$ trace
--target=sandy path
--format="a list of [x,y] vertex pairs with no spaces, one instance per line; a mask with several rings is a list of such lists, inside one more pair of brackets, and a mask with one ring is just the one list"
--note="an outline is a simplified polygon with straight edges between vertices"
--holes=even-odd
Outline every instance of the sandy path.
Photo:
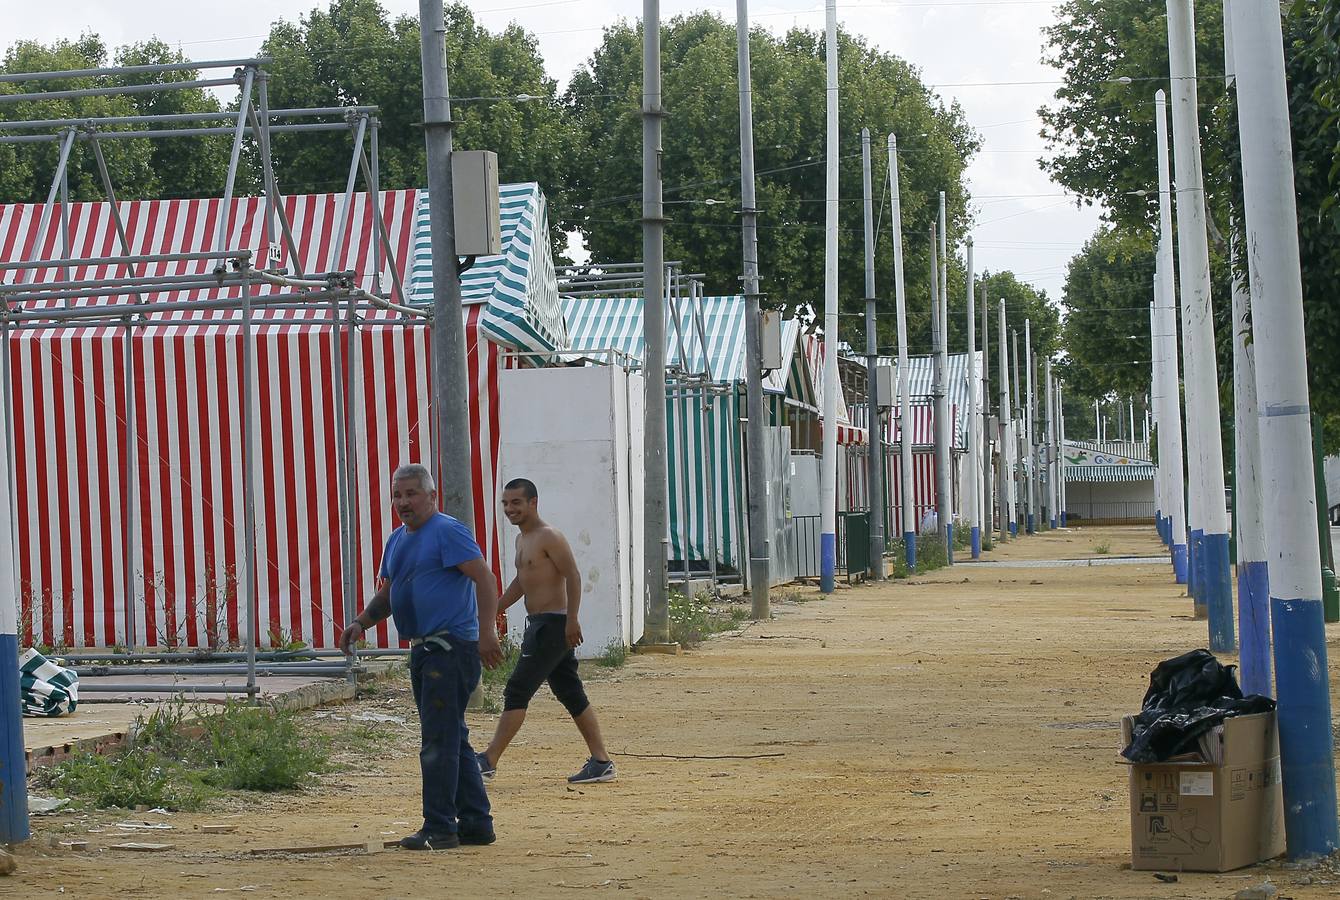
[[[39,838],[20,851],[21,872],[4,887],[87,897],[220,896],[215,889],[255,886],[256,897],[505,895],[736,896],[1030,897],[1224,897],[1263,878],[1262,869],[1218,875],[1185,874],[1173,885],[1125,868],[1129,844],[1125,770],[1115,764],[1119,715],[1137,709],[1151,667],[1163,658],[1203,645],[1207,634],[1163,564],[1005,570],[963,565],[902,584],[841,590],[831,599],[779,603],[778,617],[679,658],[639,657],[590,685],[620,769],[617,782],[571,790],[562,779],[584,756],[575,732],[552,697],[540,699],[492,789],[500,841],[494,847],[439,853],[252,858],[250,848],[391,838],[417,827],[417,771],[412,734],[397,742],[367,772],[332,775],[308,795],[247,801],[244,809],[171,817],[174,851],[151,855],[96,851],[117,840],[93,833],[87,854],[47,848],[47,836],[125,819],[124,814],[38,818]],[[993,558],[1014,559],[1157,554],[1153,530],[1091,529],[1047,534],[1001,548]],[[1330,896],[1340,885],[1294,886],[1299,873],[1276,868],[1269,873],[1293,898]],[[193,827],[238,812],[239,834],[203,837]],[[627,754],[784,754],[754,759],[637,759]],[[403,690],[357,704],[412,717]],[[475,719],[476,735],[492,728],[491,716]]]

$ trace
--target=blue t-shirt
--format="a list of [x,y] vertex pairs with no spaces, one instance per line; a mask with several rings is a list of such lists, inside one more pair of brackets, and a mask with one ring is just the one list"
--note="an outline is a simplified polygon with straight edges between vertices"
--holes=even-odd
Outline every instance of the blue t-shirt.
[[477,640],[479,636],[475,583],[457,567],[483,555],[468,527],[457,519],[439,512],[434,514],[420,529],[409,531],[402,524],[388,537],[379,575],[391,581],[390,603],[396,630],[405,638],[423,637],[445,631],[463,640]]

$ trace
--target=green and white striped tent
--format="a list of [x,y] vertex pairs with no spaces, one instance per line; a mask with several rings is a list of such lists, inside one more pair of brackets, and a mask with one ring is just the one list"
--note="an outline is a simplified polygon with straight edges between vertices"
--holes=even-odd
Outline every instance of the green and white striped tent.
[[[728,387],[725,393],[712,396],[706,410],[699,395],[684,396],[672,386],[667,387],[667,437],[669,448],[669,557],[674,572],[687,560],[701,565],[714,549],[717,568],[738,571],[745,556],[746,509],[743,454],[745,298],[741,297],[700,297],[695,304],[680,300],[677,325],[667,309],[666,336],[667,365],[691,372],[709,372],[714,383]],[[644,357],[643,298],[562,298],[571,353],[581,355],[614,349],[640,362]],[[771,374],[764,385],[775,424],[780,424],[783,399],[789,396],[788,367]],[[789,319],[783,328],[783,346],[794,345],[799,337],[799,324]],[[695,312],[701,311],[701,336],[695,319]],[[812,391],[808,376],[801,381]]]
[[[500,185],[500,233],[503,253],[479,258],[460,276],[463,305],[486,304],[479,326],[485,337],[502,346],[520,350],[560,350],[568,345],[564,317],[558,297],[556,274],[552,260],[546,198],[536,183]],[[410,291],[412,302],[426,304],[432,301],[432,261],[428,193],[425,189],[418,194]]]

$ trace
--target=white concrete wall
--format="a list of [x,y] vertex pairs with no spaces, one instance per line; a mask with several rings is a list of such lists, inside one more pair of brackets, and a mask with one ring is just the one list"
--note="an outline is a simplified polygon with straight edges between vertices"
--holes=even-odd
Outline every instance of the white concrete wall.
[[[615,367],[592,367],[506,370],[500,375],[500,433],[499,486],[516,477],[530,478],[538,487],[540,517],[564,533],[572,548],[584,582],[580,618],[586,643],[578,650],[579,658],[596,658],[612,643],[631,644],[641,638],[643,629],[642,464],[642,378]],[[516,529],[501,516],[504,581],[514,577]],[[518,604],[509,614],[509,633],[518,640],[524,625],[524,612]]]

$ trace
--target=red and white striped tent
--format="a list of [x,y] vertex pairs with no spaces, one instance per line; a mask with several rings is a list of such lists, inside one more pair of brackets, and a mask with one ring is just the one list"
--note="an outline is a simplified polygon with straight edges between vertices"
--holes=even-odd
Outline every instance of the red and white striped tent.
[[[10,333],[7,360],[13,388],[15,527],[22,598],[21,640],[67,647],[213,645],[238,642],[246,626],[238,604],[245,531],[241,469],[241,314],[217,310],[207,323],[171,327],[181,311],[144,316],[129,340],[121,327],[41,328]],[[304,322],[330,316],[329,307],[268,311],[256,332],[254,409],[260,451],[256,463],[256,591],[261,645],[303,641],[315,647],[331,647],[344,624],[343,597],[351,590],[359,609],[371,592],[384,541],[393,527],[387,478],[398,463],[431,459],[429,332],[422,323],[390,312],[369,314],[354,328]],[[331,258],[344,202],[341,195],[290,196],[283,201],[306,271],[354,270],[360,287],[389,294],[393,264],[410,290],[416,219],[424,191],[384,191],[378,211],[364,193],[354,196],[339,258]],[[497,374],[502,349],[480,333],[487,302],[465,310],[476,532],[489,563],[500,572],[493,499],[498,443]],[[134,254],[213,250],[222,200],[130,200],[119,204]],[[64,257],[58,208],[45,234],[38,234],[40,205],[0,205],[0,260],[54,259]],[[337,496],[335,377],[343,379],[352,475],[353,584],[342,584]],[[108,203],[73,203],[69,209],[69,258],[110,256],[120,251]],[[255,261],[271,258],[263,199],[238,197],[226,210],[227,249],[252,249]],[[120,265],[32,271],[33,282],[123,276]],[[154,263],[150,274],[192,274],[207,271],[212,261]],[[374,252],[374,216],[379,212],[389,232],[395,260]],[[369,639],[380,647],[399,643],[392,625],[384,622]],[[240,295],[235,287],[189,294],[206,299]],[[72,305],[133,302],[123,296],[71,301]],[[342,346],[343,372],[334,372],[335,340]],[[146,300],[181,300],[181,293],[158,293]],[[287,249],[279,245],[280,264],[289,264]]]

